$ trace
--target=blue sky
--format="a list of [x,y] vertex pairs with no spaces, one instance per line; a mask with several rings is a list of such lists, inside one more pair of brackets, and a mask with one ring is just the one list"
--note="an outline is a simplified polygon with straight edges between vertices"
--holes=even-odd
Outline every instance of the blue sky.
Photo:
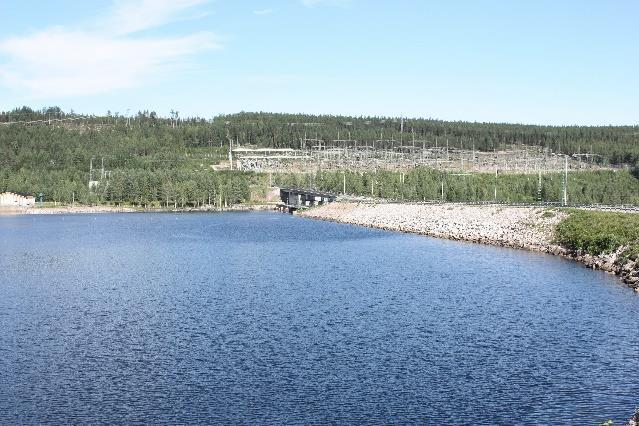
[[0,110],[27,104],[36,108],[52,105],[81,112],[96,113],[153,110],[165,116],[174,108],[183,116],[211,117],[224,112],[259,111],[426,117],[454,120],[563,124],[639,124],[639,1],[563,1],[275,0],[90,0],[1,0],[0,5]]

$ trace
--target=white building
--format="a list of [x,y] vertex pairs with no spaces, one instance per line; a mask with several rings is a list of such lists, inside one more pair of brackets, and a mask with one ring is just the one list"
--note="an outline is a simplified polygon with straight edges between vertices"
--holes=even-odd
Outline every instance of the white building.
[[35,205],[35,198],[33,194],[25,193],[8,192],[0,193],[0,207],[30,207]]

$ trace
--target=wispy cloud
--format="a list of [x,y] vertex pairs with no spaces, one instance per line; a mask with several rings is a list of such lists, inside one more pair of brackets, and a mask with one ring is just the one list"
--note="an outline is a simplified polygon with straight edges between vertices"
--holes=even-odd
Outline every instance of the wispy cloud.
[[120,34],[129,34],[161,26],[177,20],[183,19],[186,12],[197,6],[204,4],[208,0],[136,0],[132,1],[122,0],[115,0],[110,13],[101,23],[105,31]]
[[329,6],[346,7],[351,5],[351,0],[301,0],[302,4],[307,7],[314,7],[322,5]]
[[273,10],[269,8],[269,9],[254,10],[253,13],[253,14],[258,15],[268,15],[273,13]]
[[0,84],[18,90],[31,99],[90,95],[139,86],[152,81],[160,80],[184,65],[188,58],[197,52],[221,47],[219,39],[210,32],[193,33],[177,37],[140,36],[138,32],[163,26],[177,20],[185,19],[185,14],[205,0],[145,0],[127,1],[117,0],[113,5],[108,16],[95,24],[96,30],[87,30],[80,26],[47,28],[25,36],[16,36],[0,40],[0,58],[7,57],[0,64]]

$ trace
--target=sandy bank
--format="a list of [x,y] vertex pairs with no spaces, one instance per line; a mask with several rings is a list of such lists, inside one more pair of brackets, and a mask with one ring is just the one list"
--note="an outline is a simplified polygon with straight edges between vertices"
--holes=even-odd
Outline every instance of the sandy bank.
[[25,209],[21,214],[37,215],[60,214],[82,214],[105,213],[114,213],[133,212],[138,211],[132,208],[111,206],[85,206],[78,205],[74,206],[44,207],[38,207]]
[[389,230],[414,233],[436,237],[530,250],[559,255],[580,261],[590,267],[619,275],[622,281],[639,291],[639,262],[622,259],[619,255],[620,251],[606,255],[594,256],[576,252],[571,252],[553,242],[555,226],[566,217],[566,213],[559,211],[533,207],[477,206],[465,205],[380,204],[339,202],[326,205],[302,212],[300,216]]
[[112,213],[131,212],[138,211],[132,208],[109,206],[88,206],[77,205],[73,206],[43,207],[17,208],[0,208],[0,215],[38,215],[61,214]]

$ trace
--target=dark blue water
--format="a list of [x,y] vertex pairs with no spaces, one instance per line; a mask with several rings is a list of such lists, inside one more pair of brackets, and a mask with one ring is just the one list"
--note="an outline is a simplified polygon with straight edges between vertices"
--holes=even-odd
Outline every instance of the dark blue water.
[[639,298],[614,278],[559,258],[520,251],[384,232],[269,213],[228,214],[146,214],[0,217],[0,424],[29,423],[129,423],[316,424],[320,423],[523,424],[594,424],[605,419],[626,420],[639,403]]

